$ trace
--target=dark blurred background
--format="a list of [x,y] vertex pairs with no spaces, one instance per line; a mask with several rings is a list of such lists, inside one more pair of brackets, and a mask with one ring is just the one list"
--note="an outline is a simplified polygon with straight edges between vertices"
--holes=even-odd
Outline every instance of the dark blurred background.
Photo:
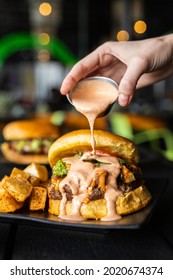
[[[59,89],[63,79],[68,71],[77,60],[82,57],[102,43],[108,40],[135,40],[153,37],[172,32],[173,28],[172,5],[172,1],[165,0],[161,2],[145,0],[73,0],[51,0],[47,1],[35,0],[0,0],[0,113],[1,120],[10,120],[15,118],[28,117],[31,113],[44,112],[50,112],[58,110],[72,110],[66,99],[59,94]],[[126,110],[137,113],[167,116],[171,119],[173,110],[173,99],[172,101],[173,84],[172,77],[166,81],[161,82],[143,90],[139,91],[132,103]],[[122,108],[116,108],[116,110],[122,110]]]

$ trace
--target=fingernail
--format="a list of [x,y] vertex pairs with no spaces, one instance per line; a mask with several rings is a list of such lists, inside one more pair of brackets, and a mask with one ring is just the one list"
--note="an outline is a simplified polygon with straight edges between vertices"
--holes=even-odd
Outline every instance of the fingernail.
[[61,87],[60,89],[60,93],[63,95],[65,95],[69,92],[65,89],[64,88],[64,87]]
[[128,104],[129,102],[129,96],[122,94],[120,94],[118,100],[120,105],[124,106]]

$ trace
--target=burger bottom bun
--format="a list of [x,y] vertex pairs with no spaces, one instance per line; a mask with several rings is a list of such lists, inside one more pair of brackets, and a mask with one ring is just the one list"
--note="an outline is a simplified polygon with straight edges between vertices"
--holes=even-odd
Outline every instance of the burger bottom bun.
[[1,150],[3,155],[5,159],[11,162],[21,164],[29,164],[33,162],[35,163],[46,164],[48,163],[48,159],[46,154],[22,154],[18,153],[15,151],[9,148],[9,147],[8,143],[4,142],[1,146]]
[[[116,212],[117,214],[122,216],[125,215],[135,212],[147,206],[151,200],[152,197],[148,189],[144,186],[140,186],[134,190],[124,194],[123,196],[118,196],[118,197],[115,204]],[[81,206],[80,212],[81,216],[87,219],[99,219],[104,218],[107,214],[107,209],[105,197],[101,199],[91,201],[88,203],[83,203]],[[48,211],[51,213],[55,215],[59,215],[60,204],[61,200],[54,200],[50,198],[49,199],[49,207]],[[72,204],[69,200],[66,205],[66,213],[68,216],[71,212],[72,208]]]

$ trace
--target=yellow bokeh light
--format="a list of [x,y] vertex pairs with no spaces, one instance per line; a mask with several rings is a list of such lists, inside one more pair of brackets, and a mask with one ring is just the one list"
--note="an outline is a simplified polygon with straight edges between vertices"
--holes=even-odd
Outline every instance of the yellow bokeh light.
[[144,21],[140,20],[136,22],[135,21],[134,28],[135,32],[139,34],[142,34],[146,31],[147,27],[146,23]]
[[46,16],[50,15],[52,11],[52,7],[49,3],[45,2],[44,2],[42,3],[41,3],[39,7],[39,11],[41,15]]
[[129,33],[128,32],[124,30],[120,30],[117,34],[117,40],[120,41],[128,41],[129,39]]
[[50,55],[49,51],[45,50],[40,50],[38,53],[38,60],[41,62],[46,62],[50,60]]
[[39,36],[39,40],[41,45],[48,45],[50,41],[50,36],[46,33],[40,33]]

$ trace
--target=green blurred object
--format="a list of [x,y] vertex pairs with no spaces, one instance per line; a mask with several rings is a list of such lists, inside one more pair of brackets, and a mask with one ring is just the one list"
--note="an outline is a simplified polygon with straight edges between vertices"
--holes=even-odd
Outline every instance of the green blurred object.
[[42,145],[42,141],[39,139],[33,139],[30,144],[30,150],[33,152],[40,148]]
[[[111,127],[112,132],[124,137],[125,137],[131,140],[137,145],[145,143],[149,142],[151,150],[162,155],[163,156],[167,159],[171,161],[173,161],[173,133],[167,128],[158,128],[145,130],[138,132],[134,132],[131,124],[127,116],[123,113],[116,112],[111,114],[110,113],[109,120]],[[162,146],[160,143],[161,140],[164,144],[164,148]]]
[[70,51],[60,39],[53,38],[51,39],[49,44],[43,47],[43,46],[40,41],[39,36],[28,33],[19,33],[21,32],[7,35],[0,39],[0,67],[2,67],[6,59],[16,52],[29,49],[44,49],[49,51],[52,55],[55,58],[66,65],[73,65],[77,60],[74,56]]
[[16,147],[18,152],[21,152],[23,149],[26,143],[26,141],[25,140],[21,140],[17,142],[17,146]]
[[54,111],[56,112],[52,113],[51,120],[50,120],[52,124],[59,126],[61,126],[63,124],[65,117],[65,112],[63,111]]

